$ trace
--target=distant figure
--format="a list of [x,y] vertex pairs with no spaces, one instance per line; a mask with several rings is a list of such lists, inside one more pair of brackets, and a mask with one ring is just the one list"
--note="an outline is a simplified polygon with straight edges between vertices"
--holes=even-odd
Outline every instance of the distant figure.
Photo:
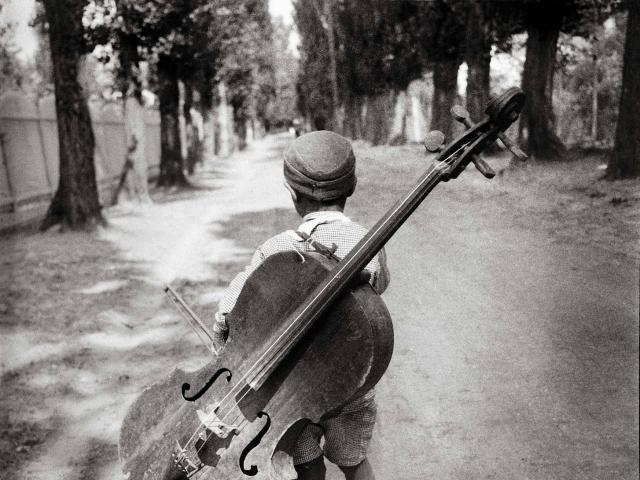
[[296,138],[300,136],[302,134],[303,126],[301,120],[297,118],[296,118],[292,121],[294,133]]

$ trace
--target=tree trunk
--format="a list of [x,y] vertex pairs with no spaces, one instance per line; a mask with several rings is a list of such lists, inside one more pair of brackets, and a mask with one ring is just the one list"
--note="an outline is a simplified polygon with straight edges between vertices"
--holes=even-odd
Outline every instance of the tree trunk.
[[341,133],[342,129],[340,118],[338,90],[338,79],[336,55],[334,28],[332,5],[333,4],[332,0],[324,0],[324,16],[326,20],[326,24],[325,29],[327,33],[328,47],[328,51],[330,63],[330,74],[332,98],[332,130]]
[[184,82],[184,94],[183,113],[185,128],[186,149],[187,153],[186,157],[187,171],[189,175],[193,175],[196,163],[200,161],[198,139],[196,128],[193,122],[193,118],[191,114],[191,110],[193,106],[193,86],[188,82]]
[[203,129],[204,133],[203,144],[203,161],[206,162],[213,160],[215,153],[215,131],[214,112],[210,109],[203,107],[202,116],[203,114]]
[[[117,73],[117,82],[123,97],[123,115],[126,141],[128,150],[123,170],[124,180],[114,195],[114,203],[122,201],[134,201],[140,203],[150,202],[148,191],[148,167],[145,155],[146,147],[146,124],[144,102],[142,95],[142,76],[139,69],[138,45],[136,36],[120,32],[118,36],[120,47],[118,54],[120,66]],[[115,3],[120,9],[119,0]],[[122,189],[125,184],[126,188]]]
[[640,175],[640,123],[637,118],[640,107],[640,50],[640,2],[630,2],[628,15],[624,57],[622,88],[616,132],[616,138],[614,148],[610,155],[607,170],[607,177],[611,179],[636,177]]
[[522,89],[526,96],[526,102],[520,118],[520,133],[521,143],[527,146],[527,153],[537,158],[544,159],[554,159],[561,158],[565,151],[565,147],[554,131],[554,116],[552,106],[553,79],[555,67],[556,48],[562,20],[561,16],[550,14],[544,9],[536,7],[528,18],[528,35],[526,47],[526,57],[522,79]]
[[355,139],[362,138],[362,100],[360,97],[347,93],[347,96],[345,104],[344,135],[349,138]]
[[178,78],[177,71],[172,59],[162,56],[158,63],[158,75],[159,87],[158,92],[160,116],[161,151],[160,170],[157,185],[165,187],[186,185],[187,181],[183,171],[183,162],[181,149],[179,119],[180,115],[179,109],[180,101]]
[[599,91],[598,82],[598,61],[597,54],[594,52],[592,56],[593,64],[592,91],[592,113],[591,136],[594,145],[597,141],[598,135],[598,89]]
[[232,151],[232,147],[233,115],[227,99],[227,90],[224,82],[220,82],[218,85],[218,94],[217,96],[218,104],[216,109],[217,113],[218,136],[217,151],[218,155],[222,157],[226,157],[230,155]]
[[388,92],[381,93],[368,97],[366,103],[366,111],[364,121],[364,125],[363,138],[375,145],[380,145],[388,143],[391,128],[391,124],[393,120],[396,95],[392,90]]
[[145,111],[140,99],[130,92],[124,99],[124,119],[125,133],[127,141],[128,153],[127,157],[132,163],[131,168],[126,177],[126,190],[119,196],[118,201],[124,200],[142,203],[150,202],[148,187],[147,163],[145,155],[146,136]]
[[49,27],[50,44],[54,79],[59,146],[60,171],[58,188],[40,228],[44,230],[55,224],[60,223],[65,227],[76,229],[91,227],[98,223],[104,223],[99,200],[94,163],[95,140],[89,111],[78,81],[78,68],[84,48],[82,17],[85,2],[80,0],[44,0],[45,12]]
[[482,1],[476,0],[469,7],[469,12],[467,18],[466,45],[466,61],[468,68],[468,74],[466,92],[466,107],[472,119],[476,122],[483,117],[490,93],[490,76],[491,42],[488,36],[485,11],[489,6]]
[[450,112],[456,98],[457,92],[457,77],[460,61],[456,59],[444,60],[434,64],[433,75],[434,93],[432,103],[431,130],[441,130],[449,141],[453,132],[453,124],[454,120]]

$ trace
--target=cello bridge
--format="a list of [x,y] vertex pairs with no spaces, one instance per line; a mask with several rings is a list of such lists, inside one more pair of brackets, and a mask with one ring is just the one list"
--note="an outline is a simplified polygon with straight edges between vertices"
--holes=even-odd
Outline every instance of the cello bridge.
[[180,446],[179,442],[176,439],[174,450],[172,454],[173,461],[177,468],[186,474],[187,478],[190,478],[203,468],[204,468],[205,464],[201,462],[197,454],[194,450],[189,450]]

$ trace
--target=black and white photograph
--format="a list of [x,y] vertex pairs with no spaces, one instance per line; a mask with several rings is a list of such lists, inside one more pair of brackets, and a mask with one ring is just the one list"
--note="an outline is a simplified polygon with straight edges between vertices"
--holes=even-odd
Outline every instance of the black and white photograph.
[[639,480],[640,155],[640,0],[0,0],[0,480]]

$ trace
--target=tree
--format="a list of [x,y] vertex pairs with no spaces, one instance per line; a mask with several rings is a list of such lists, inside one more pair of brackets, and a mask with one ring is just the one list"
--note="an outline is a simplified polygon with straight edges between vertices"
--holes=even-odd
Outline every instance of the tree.
[[527,6],[525,17],[528,35],[526,46],[527,53],[522,76],[522,87],[527,99],[520,120],[520,131],[521,137],[526,137],[526,148],[528,153],[538,158],[557,158],[564,154],[564,146],[554,131],[554,116],[552,106],[552,96],[553,78],[555,70],[556,46],[563,21],[562,12],[551,12],[536,2],[530,2]]
[[160,54],[156,65],[157,81],[157,89],[159,101],[161,149],[160,171],[156,185],[165,187],[178,186],[184,186],[188,183],[184,174],[184,168],[182,154],[180,134],[180,98],[178,66],[173,58],[167,54]]
[[636,177],[640,175],[640,129],[637,117],[640,107],[640,46],[640,2],[633,1],[629,3],[624,58],[622,88],[616,132],[616,138],[614,147],[609,157],[606,176],[610,179]]
[[273,127],[289,126],[294,118],[298,116],[296,101],[296,82],[298,74],[298,61],[289,48],[289,38],[292,27],[284,24],[281,18],[274,18],[274,53],[275,95],[268,103],[266,117],[266,124],[267,130]]
[[89,111],[77,79],[79,65],[82,56],[87,50],[82,22],[85,0],[43,0],[48,25],[56,100],[56,111],[58,126],[60,169],[59,186],[44,219],[41,224],[42,231],[57,223],[73,229],[85,228],[104,222],[99,201],[94,164],[94,151],[95,141]]
[[[95,29],[95,34],[102,44],[111,44],[119,58],[119,84],[126,100],[135,99],[140,104],[140,82],[136,70],[141,59],[152,64],[150,84],[157,91],[159,103],[161,147],[160,170],[157,182],[160,187],[183,186],[188,183],[185,176],[179,130],[180,104],[179,81],[184,67],[193,63],[194,50],[203,46],[192,43],[193,35],[199,33],[196,27],[197,11],[206,3],[202,0],[100,0],[94,2],[99,10],[97,16],[101,21]],[[141,110],[129,102],[134,111]]]
[[464,58],[465,46],[465,37],[459,33],[466,31],[467,3],[459,0],[438,0],[424,4],[424,30],[421,44],[425,53],[425,64],[431,67],[433,74],[434,93],[432,103],[431,129],[441,130],[448,139],[452,135],[454,120],[450,114],[450,110],[454,103],[457,95],[457,80],[458,70]]
[[144,79],[140,69],[141,51],[137,36],[133,32],[133,27],[130,23],[131,17],[127,0],[103,0],[93,2],[88,12],[92,27],[89,31],[94,43],[105,46],[99,59],[105,64],[113,65],[114,72],[114,89],[121,94],[127,151],[121,176],[122,179],[114,195],[114,202],[123,200],[149,203],[147,165],[145,154],[146,143],[144,102],[142,93]]
[[219,69],[219,78],[225,81],[229,89],[230,102],[233,107],[235,128],[240,141],[240,148],[244,147],[246,136],[246,128],[249,123],[255,132],[259,125],[266,117],[268,103],[275,93],[275,77],[273,49],[268,46],[273,45],[273,29],[268,9],[268,2],[264,0],[245,0],[243,3],[244,9],[237,12],[233,19],[235,24],[232,29],[236,38],[227,40],[221,47],[223,60]]
[[589,29],[593,28],[592,17],[603,18],[621,4],[620,0],[522,0],[519,10],[522,14],[522,22],[528,34],[526,47],[527,51],[522,80],[522,88],[527,98],[520,120],[520,137],[529,153],[535,157],[542,159],[562,158],[566,148],[555,132],[552,104],[553,86],[558,38],[561,31],[578,35],[589,36]]
[[478,120],[483,113],[489,97],[490,83],[491,43],[488,30],[489,24],[489,4],[480,0],[475,0],[470,4],[466,26],[465,51],[465,59],[468,69],[466,96],[466,107],[473,119]]
[[341,82],[342,100],[345,112],[345,133],[355,138],[364,138],[375,144],[387,142],[397,93],[407,88],[410,82],[420,77],[423,69],[423,63],[418,44],[418,33],[421,29],[418,4],[406,2],[390,2],[379,0],[369,0],[357,2],[352,0],[340,3],[335,22],[340,54],[338,63]]
[[333,117],[332,94],[330,86],[331,82],[329,77],[330,65],[326,53],[329,47],[328,40],[318,15],[313,4],[314,0],[296,0],[294,4],[294,19],[300,35],[300,59],[299,74],[297,86],[298,98],[298,109],[310,123],[313,129],[321,130],[327,128]]
[[490,68],[492,48],[496,46],[500,51],[511,51],[513,34],[522,31],[522,26],[518,15],[511,5],[503,2],[488,2],[481,0],[474,0],[467,4],[466,15],[465,50],[464,59],[468,68],[466,95],[466,107],[472,119],[477,120],[483,117],[486,106],[489,100],[491,90],[490,79]]

